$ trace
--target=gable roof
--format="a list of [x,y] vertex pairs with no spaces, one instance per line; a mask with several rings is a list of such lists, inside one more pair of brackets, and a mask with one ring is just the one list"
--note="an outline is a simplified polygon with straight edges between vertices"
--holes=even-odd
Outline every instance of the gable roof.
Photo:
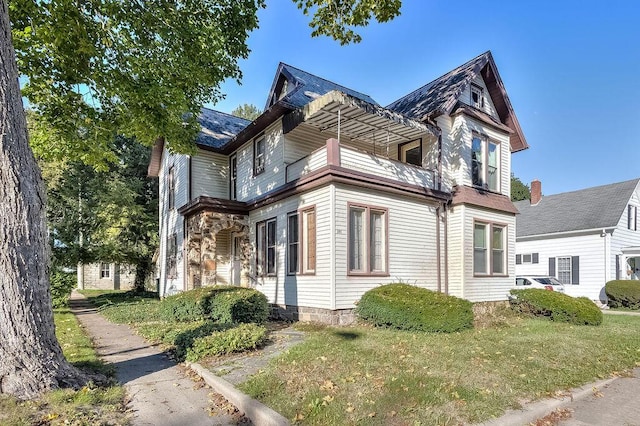
[[213,148],[217,149],[221,148],[241,131],[252,122],[246,119],[222,112],[213,110],[206,108],[202,108],[201,113],[197,119],[201,126],[201,130],[197,136],[196,140],[196,144],[205,147]]
[[284,78],[294,87],[289,88],[286,95],[279,100],[294,108],[301,108],[317,98],[331,91],[339,91],[348,95],[359,99],[374,105],[378,105],[376,101],[367,95],[330,81],[284,63],[280,62],[273,81],[272,86],[267,99],[265,110],[272,106],[278,100],[277,97],[281,88],[281,79]]
[[541,201],[535,205],[531,205],[529,199],[513,203],[520,212],[516,220],[516,236],[521,237],[574,231],[599,229],[616,227],[634,191],[638,185],[640,178],[627,181],[589,188],[581,190],[542,197]]
[[458,99],[467,87],[477,76],[481,76],[484,80],[501,122],[514,132],[510,138],[511,151],[515,152],[529,148],[527,143],[494,62],[491,52],[487,51],[410,93],[391,103],[387,108],[398,112],[411,118],[423,121],[433,118],[443,114],[451,115],[458,103]]

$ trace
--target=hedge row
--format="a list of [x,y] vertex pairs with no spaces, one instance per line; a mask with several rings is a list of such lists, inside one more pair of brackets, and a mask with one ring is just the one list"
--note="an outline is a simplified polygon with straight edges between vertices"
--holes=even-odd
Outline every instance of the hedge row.
[[512,306],[515,310],[524,314],[539,317],[547,318],[553,321],[567,322],[572,324],[581,325],[600,325],[603,319],[603,315],[601,311],[592,301],[585,297],[574,298],[563,293],[541,289],[524,289],[520,290],[510,290],[512,296],[511,300]]
[[364,320],[378,326],[390,327],[405,330],[436,332],[454,332],[473,327],[473,321],[472,302],[406,284],[395,283],[378,287],[368,291],[361,298],[356,309],[357,315]]
[[608,305],[613,308],[625,308],[637,310],[640,309],[640,281],[634,280],[614,280],[606,283],[605,288],[605,292],[608,298]]
[[268,302],[265,296],[257,290],[230,286],[217,286],[215,287],[206,287],[184,292],[168,297],[162,301],[160,309],[160,318],[166,321],[188,322],[192,321],[211,320],[221,323],[263,323],[267,319],[269,310]]

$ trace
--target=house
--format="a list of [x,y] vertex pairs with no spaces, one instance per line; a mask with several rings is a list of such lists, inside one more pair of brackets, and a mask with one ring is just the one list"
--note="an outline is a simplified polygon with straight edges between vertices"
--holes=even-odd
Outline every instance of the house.
[[475,301],[504,301],[515,277],[515,208],[510,198],[511,153],[528,148],[491,53],[486,52],[384,107],[367,95],[282,63],[278,66],[263,114],[252,122],[204,108],[199,119],[203,129],[197,140],[197,153],[192,156],[173,154],[168,148],[170,141],[159,140],[153,149],[148,174],[160,179],[160,228],[159,285],[161,296],[208,285],[225,284],[255,287],[266,295],[275,309],[288,318],[339,323],[351,320],[354,306],[364,292],[380,284],[401,281]]
[[128,290],[133,288],[135,277],[135,266],[121,264],[100,262],[102,263],[82,264],[78,264],[77,269],[77,289],[83,289],[121,290]]
[[585,296],[595,301],[606,301],[604,286],[607,281],[615,279],[636,279],[640,274],[640,226],[638,219],[638,211],[640,204],[640,178],[627,181],[542,197],[540,181],[534,180],[531,184],[531,199],[514,203],[520,212],[517,218],[516,243],[516,274],[521,275],[553,275],[564,283],[567,294],[574,296]]

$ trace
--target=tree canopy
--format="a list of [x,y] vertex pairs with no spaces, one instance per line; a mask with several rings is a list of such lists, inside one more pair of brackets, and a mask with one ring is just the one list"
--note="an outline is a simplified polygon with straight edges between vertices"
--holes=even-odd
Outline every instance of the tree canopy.
[[516,178],[512,172],[511,179],[511,201],[517,201],[526,200],[531,198],[531,195],[529,186],[525,184],[517,177]]
[[245,104],[240,105],[231,112],[232,115],[250,120],[252,121],[256,119],[262,112],[258,107],[252,104]]

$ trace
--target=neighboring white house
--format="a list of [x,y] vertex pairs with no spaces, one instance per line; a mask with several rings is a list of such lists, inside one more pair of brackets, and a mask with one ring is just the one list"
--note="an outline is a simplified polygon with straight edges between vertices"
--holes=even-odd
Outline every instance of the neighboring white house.
[[510,199],[511,153],[528,147],[490,52],[485,53],[383,108],[368,96],[282,63],[277,68],[264,113],[252,122],[205,108],[199,118],[203,129],[197,140],[198,153],[193,156],[171,154],[171,141],[159,140],[153,151],[148,174],[160,178],[160,226],[159,285],[161,296],[206,285],[223,284],[250,286],[259,289],[282,314],[295,318],[337,322],[350,319],[353,307],[365,291],[384,283],[402,281],[476,301],[504,300],[515,278],[515,208]]
[[638,215],[640,204],[640,179],[633,180],[542,197],[540,181],[533,181],[531,185],[531,199],[514,203],[521,213],[517,216],[516,271],[518,275],[553,275],[564,283],[567,293],[573,296],[586,296],[593,300],[606,301],[604,286],[607,281],[615,279],[637,279],[640,275],[640,225]]
[[135,266],[123,264],[111,263],[103,263],[83,264],[78,264],[77,269],[77,286],[79,289],[126,290],[132,289],[135,281]]

